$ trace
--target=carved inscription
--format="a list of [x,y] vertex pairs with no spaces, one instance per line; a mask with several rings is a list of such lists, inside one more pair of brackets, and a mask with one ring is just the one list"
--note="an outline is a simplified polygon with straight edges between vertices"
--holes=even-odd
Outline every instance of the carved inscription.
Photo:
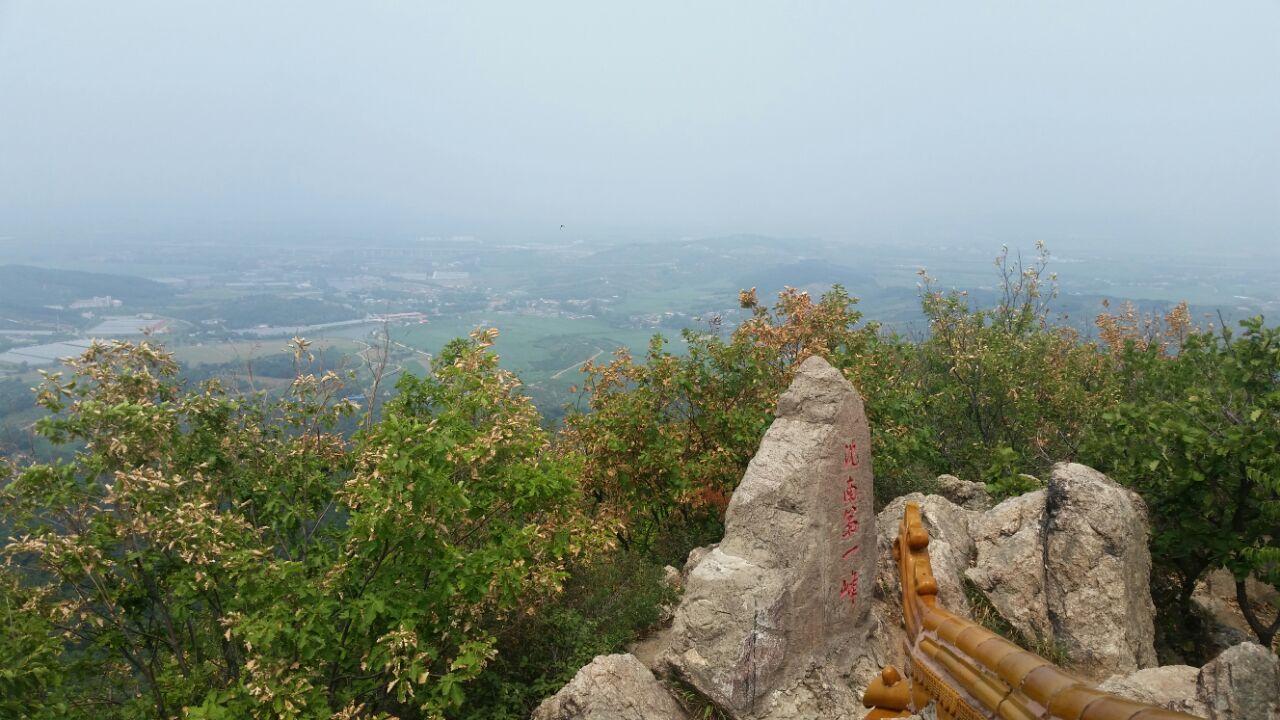
[[842,495],[843,507],[843,520],[841,538],[842,551],[841,559],[849,562],[852,568],[841,568],[849,573],[842,581],[839,597],[848,601],[851,605],[856,604],[860,579],[857,567],[857,561],[860,547],[857,543],[859,524],[859,492],[854,471],[860,466],[859,449],[856,439],[845,443],[840,475],[844,487]]

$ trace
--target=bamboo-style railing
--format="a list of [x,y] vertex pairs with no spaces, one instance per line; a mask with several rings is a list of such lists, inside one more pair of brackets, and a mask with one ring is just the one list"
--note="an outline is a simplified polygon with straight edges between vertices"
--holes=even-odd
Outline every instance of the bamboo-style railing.
[[1099,690],[1035,654],[1025,650],[969,620],[954,615],[936,604],[938,587],[930,565],[928,532],[923,524],[919,505],[908,504],[892,549],[901,583],[907,657],[905,672],[888,665],[863,694],[864,705],[872,709],[866,720],[906,717],[935,702],[939,720],[1191,720],[1193,716],[1126,699]]

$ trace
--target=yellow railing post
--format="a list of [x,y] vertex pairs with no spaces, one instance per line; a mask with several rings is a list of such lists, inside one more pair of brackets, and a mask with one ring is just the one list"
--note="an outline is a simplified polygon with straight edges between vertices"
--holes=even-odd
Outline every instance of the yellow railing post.
[[936,704],[939,720],[1189,720],[1195,716],[1125,699],[1099,690],[1039,656],[1021,648],[968,619],[954,615],[936,604],[938,588],[928,556],[929,537],[918,504],[908,503],[893,548],[902,594],[901,600],[906,637],[906,672],[887,666],[863,694],[864,705],[871,709],[870,720],[903,717],[922,710],[930,701]]

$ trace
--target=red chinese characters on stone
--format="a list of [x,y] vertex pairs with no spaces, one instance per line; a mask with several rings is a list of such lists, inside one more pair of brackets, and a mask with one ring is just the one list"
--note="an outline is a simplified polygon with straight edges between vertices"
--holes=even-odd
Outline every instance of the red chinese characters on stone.
[[851,604],[855,604],[857,600],[859,575],[858,571],[854,570],[849,578],[842,581],[842,586],[840,592],[840,597],[847,599]]
[[856,440],[848,442],[844,447],[844,453],[843,468],[859,467],[860,462],[858,455],[858,446]]
[[844,510],[844,526],[841,538],[848,539],[858,532],[859,525],[859,521],[857,517],[857,507],[855,503],[851,508],[847,506]]
[[[851,471],[860,465],[859,448],[856,439],[843,445],[842,471],[841,475],[844,481],[844,487],[841,495],[843,520],[841,534],[841,541],[847,541],[858,533],[860,526],[858,515],[859,507],[859,493],[856,481]],[[849,578],[842,580],[839,596],[842,600],[846,600],[852,605],[857,603],[859,571],[853,569]],[[842,551],[841,561],[856,560],[860,546],[855,544]]]

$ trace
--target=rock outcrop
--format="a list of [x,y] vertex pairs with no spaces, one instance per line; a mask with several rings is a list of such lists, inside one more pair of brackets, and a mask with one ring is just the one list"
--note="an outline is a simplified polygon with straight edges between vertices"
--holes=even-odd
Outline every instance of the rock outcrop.
[[1180,666],[1155,668],[1146,507],[1138,497],[1087,466],[1063,463],[1054,467],[1045,488],[992,506],[984,485],[941,476],[938,485],[948,497],[915,494],[893,500],[877,517],[873,511],[870,438],[860,396],[841,374],[819,358],[809,358],[778,403],[777,415],[727,508],[723,541],[691,552],[683,571],[665,567],[664,583],[684,591],[667,629],[633,646],[631,654],[598,657],[534,714],[534,720],[593,718],[686,718],[688,712],[664,686],[681,687],[682,702],[692,691],[735,720],[819,720],[862,717],[861,693],[886,663],[902,664],[903,642],[900,588],[891,548],[907,503],[917,503],[930,536],[929,550],[940,603],[959,615],[972,615],[967,585],[972,583],[1002,617],[1027,638],[1064,651],[1071,670],[1097,680],[1109,678],[1103,689],[1215,720],[1280,720],[1280,669],[1274,655],[1259,646],[1237,645],[1202,669]]
[[1198,695],[1208,707],[1207,717],[1211,720],[1280,720],[1280,660],[1274,652],[1255,643],[1249,642],[1229,648],[1201,669],[1197,685]]
[[1126,676],[1117,675],[1098,685],[1099,689],[1137,701],[1158,705],[1167,709],[1203,717],[1209,716],[1207,706],[1198,698],[1197,687],[1200,669],[1180,664],[1161,667],[1143,669]]
[[1097,677],[1158,665],[1154,647],[1154,606],[1150,592],[1149,528],[1145,503],[1137,494],[1114,483],[1104,475],[1083,465],[1062,463],[1054,467],[1047,490],[1046,507],[1046,598],[1055,641],[1064,645],[1075,666]]
[[968,575],[1004,618],[1027,637],[1054,644],[1066,654],[1073,669],[1095,679],[1155,666],[1153,607],[1149,586],[1150,562],[1146,508],[1140,497],[1092,469],[1079,464],[1061,463],[1054,467],[1046,489],[1008,500],[977,518],[972,526],[978,559]]
[[[1194,591],[1193,600],[1208,617],[1209,623],[1207,630],[1211,646],[1218,652],[1241,643],[1256,640],[1256,636],[1248,624],[1238,602],[1234,575],[1227,568],[1219,568],[1206,574]],[[1261,617],[1271,616],[1271,608],[1280,607],[1280,595],[1275,588],[1259,581],[1254,577],[1247,577],[1246,582],[1247,596],[1255,612]]]
[[1272,652],[1255,643],[1243,643],[1228,649],[1200,669],[1187,666],[1168,666],[1141,670],[1126,676],[1115,676],[1100,685],[1101,689],[1132,699],[1214,720],[1280,720],[1280,659]]
[[1032,638],[1049,638],[1053,636],[1045,595],[1045,553],[1043,537],[1046,492],[1038,491],[1006,500],[987,512],[975,517],[971,525],[976,552],[975,565],[965,574],[985,595],[999,614],[1024,636]]
[[990,509],[993,504],[985,483],[962,480],[953,475],[945,474],[936,477],[937,494],[966,510],[983,511]]
[[[876,542],[869,432],[860,396],[835,368],[816,356],[803,362],[791,387],[780,397],[776,416],[726,510],[725,537],[687,572],[684,596],[676,612],[664,661],[666,668],[736,718],[787,717],[785,707],[795,708],[796,717],[837,717],[845,706],[858,710],[860,689],[851,687],[849,676],[868,646],[871,621],[869,612],[876,569]],[[831,714],[811,714],[828,705]]]
[[532,715],[532,720],[687,720],[688,715],[655,677],[651,671],[631,654],[617,654],[598,657],[584,667],[556,694],[539,705]]

